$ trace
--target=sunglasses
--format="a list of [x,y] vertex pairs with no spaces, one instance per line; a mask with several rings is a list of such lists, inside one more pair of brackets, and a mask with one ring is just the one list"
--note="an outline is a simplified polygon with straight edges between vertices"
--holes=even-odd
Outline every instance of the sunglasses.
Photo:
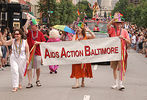
[[19,33],[15,33],[14,35],[21,35]]

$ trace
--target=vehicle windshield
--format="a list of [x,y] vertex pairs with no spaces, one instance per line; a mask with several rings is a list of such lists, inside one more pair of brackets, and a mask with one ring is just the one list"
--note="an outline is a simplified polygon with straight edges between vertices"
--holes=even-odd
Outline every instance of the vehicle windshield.
[[[100,23],[98,24],[99,30],[100,31],[93,31],[94,26],[95,28],[96,23],[92,22],[87,22],[87,26],[88,26],[90,30],[94,32],[96,36],[96,38],[102,38],[109,37],[108,33],[107,32],[107,23]],[[88,34],[89,34],[89,33],[88,32]]]
[[[107,32],[107,23],[99,23],[98,25],[100,32],[108,33]],[[91,30],[93,31],[94,26],[95,28],[96,23],[92,22],[87,22],[87,25],[90,29]]]

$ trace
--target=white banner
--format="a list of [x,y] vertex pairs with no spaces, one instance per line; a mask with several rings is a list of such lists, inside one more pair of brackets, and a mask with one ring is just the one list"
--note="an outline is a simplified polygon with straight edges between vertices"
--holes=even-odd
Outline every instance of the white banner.
[[87,63],[98,62],[109,61],[113,61],[120,60],[121,58],[121,43],[119,38],[117,37],[110,37],[108,38],[100,38],[87,40],[77,41],[73,41],[55,42],[41,43],[40,45],[41,53],[44,65],[53,65],[70,64]]

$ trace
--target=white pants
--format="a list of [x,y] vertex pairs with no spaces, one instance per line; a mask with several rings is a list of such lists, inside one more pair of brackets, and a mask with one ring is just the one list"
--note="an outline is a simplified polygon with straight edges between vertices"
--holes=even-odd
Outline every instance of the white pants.
[[13,55],[11,55],[10,60],[11,69],[12,79],[12,86],[13,88],[17,88],[19,85],[20,83],[21,85],[22,81],[24,73],[26,66],[26,58],[19,58],[21,57],[17,58]]

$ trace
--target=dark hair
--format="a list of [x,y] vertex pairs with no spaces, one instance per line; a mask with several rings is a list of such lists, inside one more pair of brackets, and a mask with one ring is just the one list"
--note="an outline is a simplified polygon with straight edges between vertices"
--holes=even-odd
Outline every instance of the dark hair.
[[13,33],[13,37],[14,36],[16,31],[19,31],[19,35],[20,34],[22,39],[26,39],[25,38],[24,32],[20,29],[15,29]]
[[84,38],[86,36],[86,32],[84,28],[83,27],[81,32]]

